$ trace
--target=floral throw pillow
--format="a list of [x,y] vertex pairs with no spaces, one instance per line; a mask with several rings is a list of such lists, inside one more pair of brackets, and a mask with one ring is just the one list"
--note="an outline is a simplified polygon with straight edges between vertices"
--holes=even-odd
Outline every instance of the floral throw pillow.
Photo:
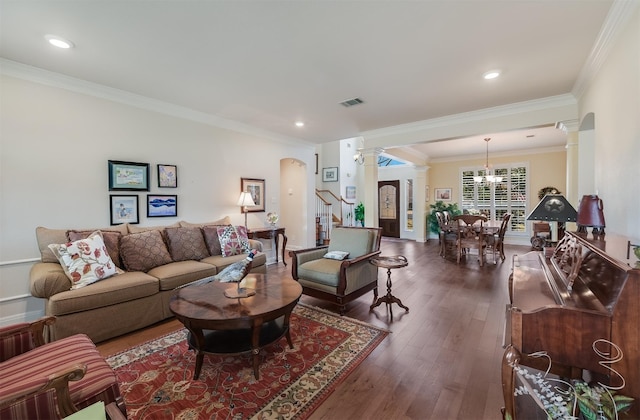
[[224,257],[249,253],[250,249],[246,227],[242,226],[218,226],[217,230],[223,258]]
[[109,277],[117,273],[117,269],[108,252],[103,239],[101,232],[97,231],[90,235],[86,238],[61,244],[50,244],[49,247],[56,256],[72,283],[71,290],[77,289],[88,285]]

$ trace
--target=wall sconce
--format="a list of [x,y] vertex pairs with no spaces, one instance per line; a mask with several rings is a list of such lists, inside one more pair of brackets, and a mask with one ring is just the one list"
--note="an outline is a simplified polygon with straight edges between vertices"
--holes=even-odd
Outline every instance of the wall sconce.
[[250,193],[248,192],[241,192],[237,202],[237,205],[241,207],[241,212],[244,213],[245,219],[244,224],[246,230],[247,227],[247,207],[252,206],[250,207],[255,206],[255,203]]
[[365,159],[363,154],[361,150],[359,150],[358,153],[355,154],[353,158],[355,162],[361,165],[363,164]]

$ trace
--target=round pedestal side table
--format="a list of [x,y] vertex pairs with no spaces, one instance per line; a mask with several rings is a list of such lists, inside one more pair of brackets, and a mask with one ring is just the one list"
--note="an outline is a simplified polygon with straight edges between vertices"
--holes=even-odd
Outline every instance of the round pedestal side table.
[[370,307],[370,310],[378,306],[382,303],[386,303],[391,317],[393,319],[392,304],[396,303],[408,313],[409,308],[402,303],[400,299],[392,295],[391,270],[405,267],[409,264],[405,256],[397,255],[395,256],[379,256],[371,259],[370,263],[380,268],[387,268],[387,294],[378,298]]

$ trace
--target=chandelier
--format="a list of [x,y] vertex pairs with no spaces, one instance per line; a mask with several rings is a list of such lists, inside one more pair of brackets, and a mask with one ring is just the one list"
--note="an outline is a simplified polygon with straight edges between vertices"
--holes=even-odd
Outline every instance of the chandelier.
[[503,181],[503,177],[494,175],[491,170],[488,159],[488,145],[491,138],[485,138],[484,140],[486,143],[486,162],[484,167],[485,169],[485,176],[473,176],[475,183],[484,183],[482,182],[491,183],[498,183]]

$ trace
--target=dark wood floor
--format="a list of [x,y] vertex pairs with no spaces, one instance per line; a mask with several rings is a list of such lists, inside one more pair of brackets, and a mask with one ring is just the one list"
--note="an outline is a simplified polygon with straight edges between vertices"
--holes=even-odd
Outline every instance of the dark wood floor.
[[[369,312],[372,294],[360,298],[348,307],[347,316],[389,329],[391,333],[312,415],[313,419],[499,419],[502,400],[500,369],[505,306],[508,300],[507,282],[513,254],[527,252],[527,247],[505,247],[506,260],[497,264],[489,263],[481,268],[475,256],[464,258],[458,266],[454,259],[446,260],[438,256],[437,240],[421,243],[403,240],[382,239],[382,255],[405,255],[410,263],[406,268],[392,271],[393,293],[411,310],[407,313],[394,304],[392,321],[384,304]],[[103,355],[109,355],[182,327],[175,319],[102,343],[97,346]],[[291,276],[290,267],[279,264],[268,267],[269,275]],[[304,296],[302,302],[329,309],[334,308],[320,300]],[[386,270],[379,270],[379,294],[386,293]]]

